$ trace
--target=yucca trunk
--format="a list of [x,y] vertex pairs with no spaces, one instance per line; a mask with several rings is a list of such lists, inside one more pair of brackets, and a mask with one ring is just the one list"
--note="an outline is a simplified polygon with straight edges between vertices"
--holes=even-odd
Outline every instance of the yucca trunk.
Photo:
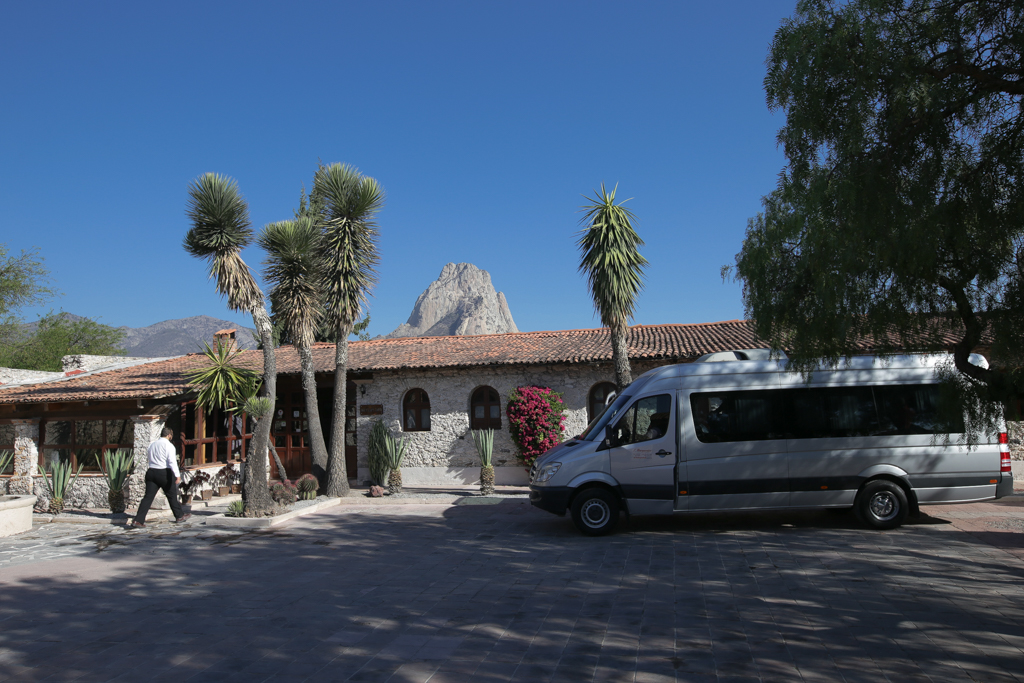
[[320,488],[324,488],[327,480],[328,454],[320,418],[313,360],[310,347],[298,342],[297,346],[301,368],[302,384],[305,396],[306,414],[310,439],[312,466],[312,472],[318,479]]
[[628,325],[623,325],[610,329],[612,348],[612,356],[615,373],[615,379],[618,391],[620,392],[632,383],[628,349]]
[[338,336],[336,344],[336,361],[331,444],[328,463],[328,477],[325,495],[339,497],[346,496],[350,490],[346,465],[345,445],[348,339],[351,329],[351,324],[339,324],[338,329]]
[[480,470],[480,490],[482,494],[487,495],[494,492],[495,480],[494,466],[483,466]]
[[[251,449],[247,452],[243,490],[246,511],[266,510],[275,505],[268,491],[268,455],[273,418],[272,414],[257,421],[255,432],[250,443]],[[252,315],[262,346],[264,365],[260,395],[270,398],[272,408],[276,397],[276,361],[272,326],[265,308],[261,305],[252,310]]]
[[64,499],[59,497],[54,497],[50,499],[48,509],[49,513],[53,515],[59,515],[63,512],[64,506]]
[[108,504],[112,513],[124,513],[126,509],[126,499],[124,489],[115,490],[111,489],[108,493]]

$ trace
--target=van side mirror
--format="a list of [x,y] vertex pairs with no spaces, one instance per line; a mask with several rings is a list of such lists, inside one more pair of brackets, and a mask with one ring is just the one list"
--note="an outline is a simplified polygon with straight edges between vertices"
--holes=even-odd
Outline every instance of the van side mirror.
[[601,448],[604,449],[609,449],[617,446],[613,425],[609,424],[605,426],[605,433]]

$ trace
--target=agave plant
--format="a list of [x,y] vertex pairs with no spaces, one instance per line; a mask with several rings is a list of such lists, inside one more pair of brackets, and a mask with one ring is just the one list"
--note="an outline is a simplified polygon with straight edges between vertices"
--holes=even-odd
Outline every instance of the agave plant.
[[368,453],[368,462],[370,477],[374,485],[382,487],[386,485],[390,469],[387,448],[387,441],[390,434],[382,421],[378,420],[373,425],[369,436]]
[[126,502],[125,491],[128,478],[134,467],[134,455],[132,449],[123,448],[112,452],[108,451],[104,453],[104,468],[108,482],[108,504],[112,513],[123,513],[126,508]]
[[49,512],[55,515],[61,514],[64,508],[65,497],[69,496],[78,477],[84,467],[84,463],[80,465],[77,471],[71,477],[71,466],[70,462],[55,461],[50,464],[49,475],[41,466],[37,466],[50,495]]
[[480,489],[482,494],[487,495],[494,492],[494,469],[491,463],[493,448],[494,429],[472,431],[473,440],[481,462],[480,477]]
[[404,458],[406,445],[405,440],[394,437],[389,431],[386,431],[385,444],[385,459],[391,471],[388,480],[388,485],[389,493],[394,494],[400,493],[402,489],[401,463]]
[[0,474],[4,473],[10,465],[14,457],[14,452],[9,450],[0,451]]

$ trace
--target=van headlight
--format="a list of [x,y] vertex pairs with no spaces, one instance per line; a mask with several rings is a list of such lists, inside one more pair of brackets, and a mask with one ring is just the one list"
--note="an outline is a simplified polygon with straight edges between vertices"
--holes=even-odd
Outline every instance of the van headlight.
[[561,466],[561,463],[557,462],[548,463],[541,467],[534,478],[534,483],[540,483],[545,482],[551,479]]

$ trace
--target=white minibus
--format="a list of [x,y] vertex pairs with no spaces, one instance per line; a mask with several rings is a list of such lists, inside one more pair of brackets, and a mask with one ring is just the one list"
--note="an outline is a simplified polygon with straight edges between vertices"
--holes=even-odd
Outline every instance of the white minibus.
[[[643,374],[616,397],[582,434],[554,447],[539,458],[530,470],[531,504],[561,516],[570,511],[575,525],[586,535],[610,533],[622,512],[632,515],[665,515],[701,512],[828,508],[852,508],[864,523],[879,530],[897,528],[919,505],[984,501],[1012,494],[1013,486],[1006,432],[982,436],[976,445],[968,446],[963,433],[943,433],[938,413],[939,387],[935,369],[949,357],[933,355],[907,355],[888,358],[856,357],[808,376],[786,368],[788,361],[771,359],[765,349],[710,354],[697,362],[660,367]],[[971,355],[971,363],[987,367],[984,357]]]

